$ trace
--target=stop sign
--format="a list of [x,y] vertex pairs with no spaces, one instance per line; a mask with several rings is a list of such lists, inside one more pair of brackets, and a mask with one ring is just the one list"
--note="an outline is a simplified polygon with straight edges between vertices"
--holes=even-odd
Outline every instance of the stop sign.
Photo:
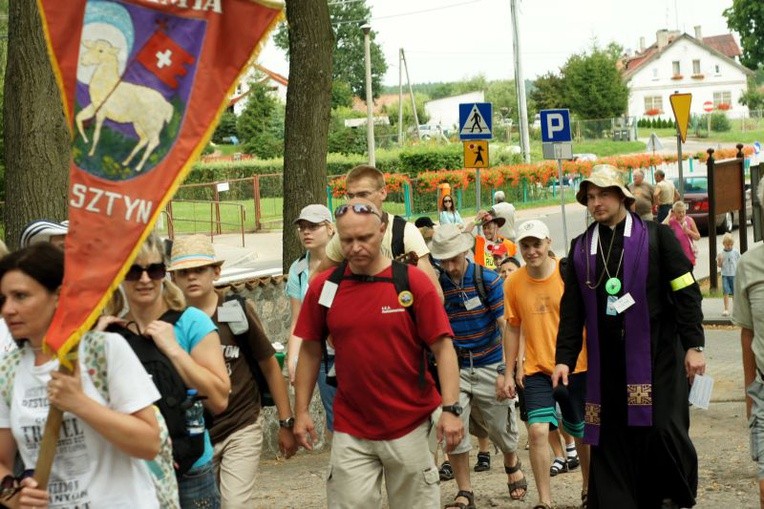
[[705,112],[711,112],[714,110],[714,106],[712,101],[707,101],[703,103],[703,108]]

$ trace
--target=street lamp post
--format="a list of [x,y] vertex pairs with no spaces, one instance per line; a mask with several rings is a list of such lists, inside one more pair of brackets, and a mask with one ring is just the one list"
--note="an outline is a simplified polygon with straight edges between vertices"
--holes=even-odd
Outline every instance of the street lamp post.
[[368,22],[361,26],[364,34],[365,64],[367,116],[367,148],[369,156],[369,164],[375,167],[375,145],[374,132],[373,109],[373,96],[372,91],[371,68],[370,43],[370,34],[371,26]]

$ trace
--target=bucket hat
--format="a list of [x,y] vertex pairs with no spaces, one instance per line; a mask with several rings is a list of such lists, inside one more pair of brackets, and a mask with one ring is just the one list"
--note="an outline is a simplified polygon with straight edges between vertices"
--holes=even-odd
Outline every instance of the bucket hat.
[[582,181],[579,189],[576,195],[576,200],[581,204],[585,206],[587,205],[586,195],[587,191],[587,183],[590,183],[601,188],[617,187],[625,197],[625,204],[628,208],[636,200],[632,194],[624,184],[620,171],[614,166],[607,164],[603,164],[594,166],[590,175]]
[[212,265],[219,266],[223,264],[224,260],[216,260],[214,249],[211,242],[208,237],[199,234],[175,238],[173,243],[171,252],[170,265],[167,270],[172,271]]
[[441,226],[436,231],[429,246],[432,257],[439,260],[445,260],[453,258],[461,253],[465,252],[473,248],[474,240],[471,234],[463,232],[459,229],[458,225],[452,224],[446,224]]

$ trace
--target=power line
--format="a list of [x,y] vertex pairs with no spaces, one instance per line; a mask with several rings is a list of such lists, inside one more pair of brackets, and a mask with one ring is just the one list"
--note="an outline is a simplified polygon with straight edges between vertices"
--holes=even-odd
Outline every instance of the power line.
[[[394,14],[382,16],[375,16],[370,20],[356,20],[338,21],[332,22],[333,25],[337,25],[355,23],[362,23],[370,21],[376,21],[384,19],[388,19],[415,15],[448,9],[456,7],[460,7],[472,4],[483,2],[487,0],[471,0],[450,4],[447,5],[403,13]],[[350,1],[357,1],[355,0],[347,0]]]

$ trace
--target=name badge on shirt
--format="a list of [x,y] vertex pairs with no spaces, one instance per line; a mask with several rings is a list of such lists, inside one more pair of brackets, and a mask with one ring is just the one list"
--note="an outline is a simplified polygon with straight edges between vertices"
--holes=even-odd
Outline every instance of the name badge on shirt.
[[617,313],[622,313],[630,307],[636,303],[630,293],[627,293],[612,304]]
[[330,281],[326,281],[323,286],[318,303],[325,307],[330,308],[332,304],[339,286],[335,283]]
[[478,296],[471,298],[464,302],[465,308],[468,310],[472,310],[477,308],[482,304]]

